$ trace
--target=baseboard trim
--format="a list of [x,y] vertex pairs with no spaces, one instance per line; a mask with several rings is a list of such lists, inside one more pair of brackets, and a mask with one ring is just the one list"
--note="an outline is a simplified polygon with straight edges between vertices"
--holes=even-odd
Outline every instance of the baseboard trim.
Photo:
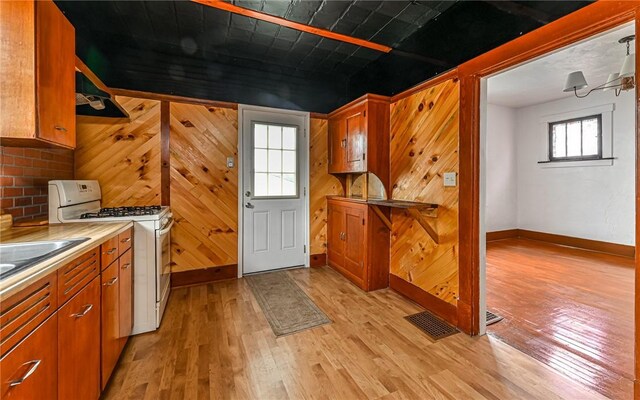
[[390,288],[418,304],[447,322],[455,326],[458,326],[457,307],[440,299],[433,295],[395,275],[390,274],[389,284]]
[[632,246],[600,241],[573,237],[521,229],[512,229],[503,231],[487,232],[486,240],[489,241],[513,238],[522,238],[582,249],[587,250],[615,255],[631,258],[635,258],[635,247]]
[[237,278],[237,264],[231,264],[233,265],[216,266],[207,268],[184,271],[173,272],[171,275],[171,287],[179,287],[199,285],[217,281]]
[[323,253],[319,254],[312,254],[310,257],[310,266],[313,267],[317,267],[326,266],[327,264],[327,260],[326,253]]
[[511,238],[517,238],[518,236],[518,229],[508,229],[510,230],[505,230],[489,232],[486,233],[486,240],[489,241],[499,240]]

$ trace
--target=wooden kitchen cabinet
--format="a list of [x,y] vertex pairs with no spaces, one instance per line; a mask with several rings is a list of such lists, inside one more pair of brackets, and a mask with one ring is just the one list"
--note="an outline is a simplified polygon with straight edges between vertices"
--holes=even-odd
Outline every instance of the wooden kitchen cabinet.
[[357,173],[372,172],[381,179],[388,190],[389,168],[389,113],[390,101],[388,97],[367,94],[329,114],[329,173]]
[[101,321],[102,325],[101,330],[101,388],[104,389],[117,362],[121,351],[119,324],[119,312],[120,304],[119,290],[120,286],[119,281],[119,263],[115,262],[102,272],[101,281]]
[[120,352],[123,349],[133,329],[133,277],[132,250],[128,249],[120,258],[118,263],[119,271],[119,334]]
[[[328,198],[328,219],[327,224],[328,240],[327,247],[328,264],[366,292],[388,287],[389,262],[389,230],[380,218],[369,207],[366,203],[343,198]],[[388,217],[389,210],[383,212]]]
[[101,388],[100,363],[100,330],[101,322],[100,303],[101,299],[100,290],[100,278],[96,277],[61,308],[58,313],[58,399],[96,399],[100,396]]
[[76,132],[75,120],[75,31],[71,24],[51,0],[42,1],[0,1],[0,38],[0,69],[3,75],[0,85],[0,135],[3,145],[26,146],[58,146],[74,148]]
[[13,400],[40,399],[44,400],[57,399],[58,372],[57,353],[57,338],[58,334],[57,325],[58,314],[55,313],[35,329],[11,350],[0,359],[0,397],[4,400]]

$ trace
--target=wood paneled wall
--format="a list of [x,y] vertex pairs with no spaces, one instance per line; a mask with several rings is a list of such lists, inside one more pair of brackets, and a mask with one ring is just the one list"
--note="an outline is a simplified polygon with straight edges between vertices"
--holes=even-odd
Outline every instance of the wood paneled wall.
[[170,189],[171,207],[176,223],[172,232],[172,270],[176,272],[237,264],[238,240],[238,168],[228,169],[226,165],[226,158],[231,156],[237,159],[238,131],[238,112],[232,109],[177,103],[171,103],[170,112],[170,162],[171,169]]
[[[233,155],[237,163],[238,113],[235,109],[171,102],[170,107],[170,204],[176,223],[172,235],[172,268],[174,272],[192,271],[213,267],[237,265],[238,237],[238,168],[226,169],[226,158]],[[118,96],[118,100],[131,116],[130,120],[87,117],[78,117],[78,146],[75,153],[76,179],[98,179],[101,185],[104,206],[140,205],[160,204],[161,196],[161,106],[159,101]],[[343,194],[339,180],[328,173],[328,129],[327,120],[313,118],[310,129],[310,255],[322,255],[326,254],[326,196]]]
[[310,184],[309,193],[310,197],[309,201],[310,207],[310,255],[326,254],[326,246],[327,238],[326,234],[327,218],[327,203],[326,196],[331,195],[343,195],[342,185],[338,179],[328,173],[328,121],[325,119],[311,119],[310,124],[310,136],[309,141],[310,145],[309,154]]
[[435,244],[419,223],[400,210],[393,210],[392,215],[391,256],[390,265],[391,273],[446,302],[455,305],[458,292],[458,187],[443,187],[443,172],[458,172],[459,160],[458,152],[459,132],[459,85],[457,80],[450,80],[418,92],[391,105],[390,144],[390,170],[392,190],[392,198],[436,203],[440,205],[437,219],[428,218],[437,229],[440,236],[440,244]]
[[77,117],[77,146],[75,150],[75,179],[95,179],[99,181],[102,189],[102,203],[104,207],[144,205],[160,205],[160,101],[123,97],[116,99],[130,115],[130,120],[93,117]]

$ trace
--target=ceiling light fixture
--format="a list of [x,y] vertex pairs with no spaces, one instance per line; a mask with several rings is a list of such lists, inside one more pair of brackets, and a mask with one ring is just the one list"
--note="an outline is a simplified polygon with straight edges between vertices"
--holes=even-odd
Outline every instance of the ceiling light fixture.
[[630,43],[635,39],[635,35],[630,35],[620,39],[618,42],[622,44],[626,44],[626,55],[619,73],[611,73],[608,77],[606,82],[590,90],[585,95],[579,95],[577,91],[587,87],[588,85],[582,71],[571,72],[567,78],[563,92],[569,92],[573,91],[576,97],[581,98],[587,97],[591,93],[596,90],[601,90],[606,91],[614,89],[617,97],[623,90],[627,91],[635,88],[635,54],[630,54]]

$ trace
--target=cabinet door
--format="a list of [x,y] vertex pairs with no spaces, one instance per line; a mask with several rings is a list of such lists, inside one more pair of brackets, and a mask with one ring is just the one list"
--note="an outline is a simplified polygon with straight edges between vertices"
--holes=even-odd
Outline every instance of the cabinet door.
[[119,262],[119,325],[120,347],[121,351],[123,349],[132,330],[133,326],[133,274],[132,251],[130,248],[120,257]]
[[101,385],[103,390],[106,385],[119,357],[120,352],[119,333],[119,283],[118,281],[119,263],[115,262],[102,272],[101,287],[101,319],[102,323],[101,346]]
[[0,396],[3,400],[52,399],[57,399],[57,380],[58,376],[57,349],[58,342],[57,337],[57,314],[54,314],[35,330],[0,360]]
[[37,1],[36,6],[36,38],[37,56],[36,60],[38,119],[38,137],[54,143],[75,148],[75,35],[74,28],[58,8],[53,1]]
[[353,207],[349,206],[345,208],[345,244],[343,268],[359,280],[361,287],[366,280],[364,268],[365,262],[364,257],[367,244],[365,235],[366,229],[366,206],[360,207]]
[[58,371],[59,375],[58,386],[58,399],[97,399],[100,395],[101,388],[100,379],[100,309],[100,277],[96,277],[58,311]]
[[358,108],[352,113],[350,113],[345,122],[346,138],[346,165],[349,172],[364,172],[366,169],[364,161],[365,153],[366,131],[366,122],[364,116],[365,111],[364,106]]
[[345,162],[347,140],[346,139],[346,128],[344,119],[330,119],[328,123],[329,125],[329,164],[328,168],[330,173],[334,173],[347,172]]
[[330,202],[328,203],[327,218],[327,250],[328,264],[331,266],[342,266],[344,259],[344,243],[343,239],[344,225],[344,209],[338,205]]

